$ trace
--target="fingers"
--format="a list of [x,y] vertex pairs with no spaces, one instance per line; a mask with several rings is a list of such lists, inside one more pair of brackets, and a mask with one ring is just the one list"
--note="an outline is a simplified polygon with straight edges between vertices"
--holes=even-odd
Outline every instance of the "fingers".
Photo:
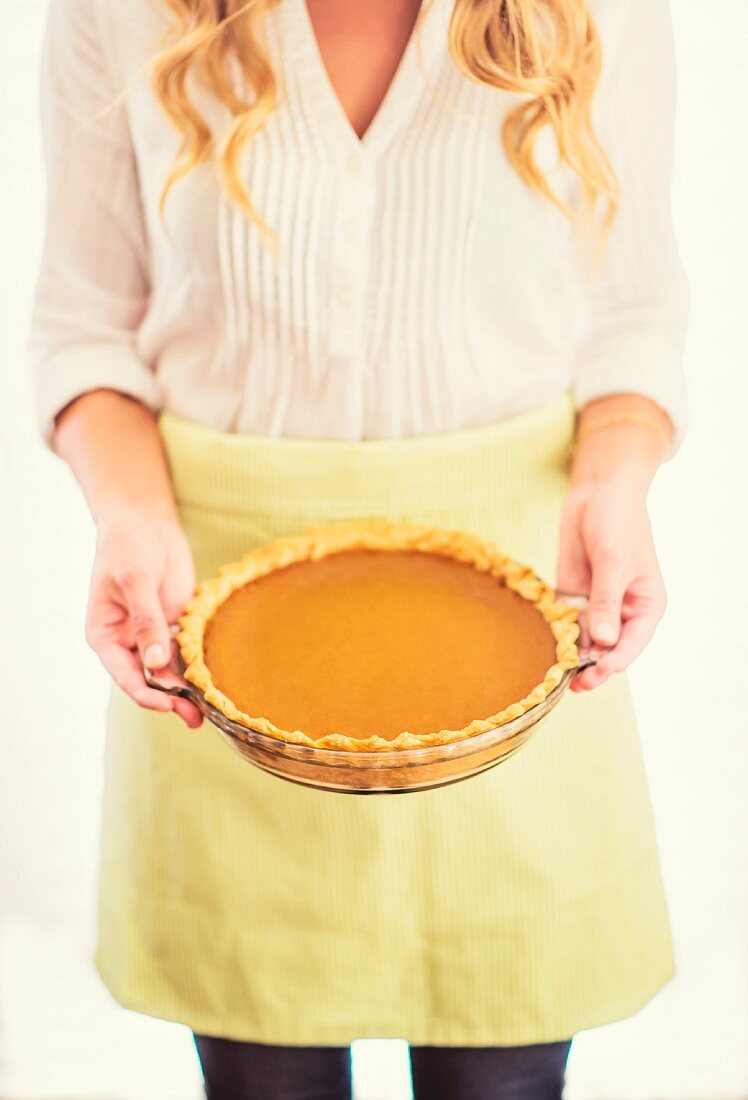
[[612,500],[593,485],[570,490],[563,509],[557,574],[559,591],[587,593],[585,645],[589,639],[596,645],[609,648],[595,665],[574,675],[569,687],[576,692],[599,686],[613,673],[625,669],[649,642],[665,606],[664,590],[655,556],[648,519],[643,500]]
[[116,570],[112,578],[121,590],[130,619],[134,638],[143,664],[150,668],[160,668],[168,663],[170,656],[170,636],[165,614],[158,595],[158,586],[149,571],[132,565],[125,565]]
[[597,666],[600,671],[606,673],[622,671],[638,656],[653,637],[658,620],[653,616],[641,613],[624,624],[618,644],[600,659]]
[[612,673],[623,671],[638,657],[651,640],[664,610],[665,597],[655,593],[647,597],[633,598],[632,605],[624,603],[625,618],[617,644],[601,656],[597,663],[575,676],[571,686],[576,691],[598,687],[605,682]]
[[191,559],[187,553],[181,565],[178,553],[174,558],[166,554],[160,540],[148,540],[153,533],[146,529],[140,533],[118,527],[104,532],[97,547],[97,558],[92,575],[86,624],[86,639],[118,686],[139,705],[163,713],[173,712],[192,729],[202,724],[202,715],[194,703],[149,686],[143,669],[159,669],[168,665],[172,654],[172,642],[167,615],[170,611],[169,589],[175,604],[179,602],[178,593],[192,584]]
[[118,643],[113,641],[100,645],[96,650],[105,667],[115,681],[135,702],[144,707],[167,713],[173,709],[172,699],[162,691],[149,687],[145,681],[141,665],[135,653]]
[[627,586],[624,560],[616,551],[605,548],[600,550],[593,556],[592,567],[592,579],[587,610],[587,620],[591,637],[595,643],[603,645],[613,645],[619,637],[621,626],[622,605]]
[[189,728],[196,729],[202,724],[203,716],[196,706],[185,699],[168,695],[163,692],[148,686],[144,678],[142,668],[137,656],[134,652],[115,642],[110,642],[98,647],[97,652],[104,666],[118,685],[140,706],[163,713],[174,712],[182,719]]
[[175,697],[173,700],[173,708],[176,714],[186,723],[189,728],[195,729],[200,727],[203,721],[203,715],[194,704],[185,699]]

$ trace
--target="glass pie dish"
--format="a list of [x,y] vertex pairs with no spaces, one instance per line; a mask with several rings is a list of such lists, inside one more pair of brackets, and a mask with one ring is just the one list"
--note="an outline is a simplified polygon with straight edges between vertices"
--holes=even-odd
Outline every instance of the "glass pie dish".
[[[276,776],[308,787],[354,794],[385,794],[431,789],[463,780],[495,766],[508,758],[527,742],[541,720],[560,700],[575,674],[596,663],[605,650],[590,643],[585,614],[588,600],[586,595],[557,591],[556,598],[579,608],[578,666],[565,671],[560,681],[543,700],[518,717],[485,732],[454,742],[417,748],[359,752],[325,748],[283,741],[230,719],[205,699],[201,690],[183,677],[184,664],[177,642],[173,640],[170,664],[158,670],[144,669],[146,681],[152,688],[190,700],[215,727],[227,743],[246,760]],[[175,622],[169,625],[173,639],[180,630]]]

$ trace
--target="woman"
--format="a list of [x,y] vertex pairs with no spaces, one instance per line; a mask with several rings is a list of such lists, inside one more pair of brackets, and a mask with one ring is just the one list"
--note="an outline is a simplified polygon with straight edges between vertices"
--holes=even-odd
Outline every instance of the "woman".
[[[120,1004],[192,1028],[210,1098],[350,1096],[349,1043],[358,1036],[402,1036],[410,1041],[416,1097],[560,1097],[573,1034],[636,1013],[673,975],[673,957],[649,797],[625,670],[648,642],[666,605],[645,503],[656,468],[679,448],[687,422],[681,357],[689,297],[672,232],[668,194],[673,140],[673,47],[666,0],[435,0],[421,8],[416,0],[222,0],[53,0],[44,56],[43,109],[50,200],[31,342],[41,435],[78,478],[98,529],[86,635],[115,682],[108,718],[96,967]],[[609,648],[595,669],[584,671],[523,752],[471,781],[402,798],[359,799],[293,786],[247,765],[200,725],[196,708],[147,687],[142,666],[164,666],[173,622],[198,580],[251,547],[316,522],[377,514],[464,528],[488,537],[565,590],[589,592],[592,639]]]

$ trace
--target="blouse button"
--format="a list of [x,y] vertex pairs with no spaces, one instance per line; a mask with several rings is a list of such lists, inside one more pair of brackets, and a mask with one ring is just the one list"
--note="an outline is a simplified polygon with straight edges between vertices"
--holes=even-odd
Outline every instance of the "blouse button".
[[346,289],[342,289],[337,292],[336,297],[337,300],[340,305],[346,308],[351,305],[352,299],[350,291]]
[[359,172],[362,166],[362,159],[359,153],[353,153],[348,156],[346,163],[348,169],[351,173],[355,173]]
[[358,228],[358,221],[353,217],[348,217],[343,224],[343,229],[346,236],[350,239],[356,239]]

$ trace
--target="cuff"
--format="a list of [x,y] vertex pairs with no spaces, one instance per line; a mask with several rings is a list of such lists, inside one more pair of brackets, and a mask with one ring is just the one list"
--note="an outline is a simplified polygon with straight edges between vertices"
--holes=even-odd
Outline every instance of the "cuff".
[[161,398],[154,371],[134,355],[131,349],[125,346],[103,343],[71,346],[47,358],[35,367],[33,375],[35,404],[38,430],[44,444],[53,452],[54,417],[74,398],[97,388],[109,388],[138,399],[156,413],[162,408]]
[[649,335],[640,337],[631,336],[623,344],[619,337],[609,350],[599,349],[593,358],[584,358],[578,364],[572,390],[577,409],[593,399],[618,393],[637,393],[654,401],[669,415],[673,423],[674,433],[665,461],[671,459],[681,447],[688,425],[688,393],[681,352],[674,350],[672,344],[655,342]]

